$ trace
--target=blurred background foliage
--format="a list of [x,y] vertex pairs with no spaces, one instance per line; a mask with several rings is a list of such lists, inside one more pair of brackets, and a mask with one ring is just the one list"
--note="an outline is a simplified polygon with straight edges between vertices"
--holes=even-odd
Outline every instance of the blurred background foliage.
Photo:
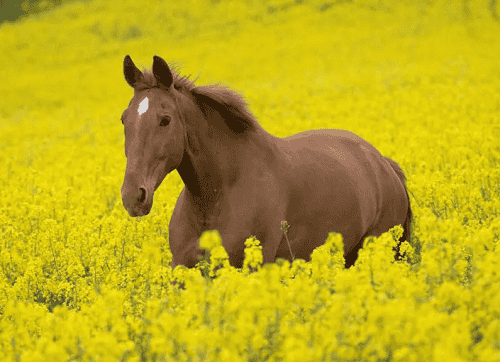
[[65,3],[71,2],[76,0],[2,0],[0,3],[0,23],[4,21],[15,21],[22,18],[32,14],[35,14],[50,10],[56,7]]
[[[47,11],[66,3],[74,2],[76,0],[2,0],[0,3],[0,23],[4,21],[15,21],[26,16]],[[293,6],[307,1],[308,0],[282,1],[277,1],[267,0],[268,6],[267,10],[270,12],[285,10]],[[464,19],[469,19],[473,14],[474,9],[471,6],[471,0],[459,0],[452,2],[448,1],[448,5],[461,8]],[[484,7],[487,8],[494,20],[498,21],[499,19],[497,4],[497,0],[484,0]],[[364,1],[346,0],[337,0],[333,1],[325,1],[320,5],[319,10],[324,11],[331,7],[345,2],[362,4]],[[382,9],[389,10],[392,6],[391,1],[377,1],[379,3],[367,4],[373,10]],[[432,6],[440,0],[406,0],[401,2],[406,4],[411,3],[415,4],[420,3],[426,6]],[[229,0],[209,0],[213,3]],[[79,1],[87,2],[91,0],[81,0]],[[253,1],[245,0],[248,3]]]

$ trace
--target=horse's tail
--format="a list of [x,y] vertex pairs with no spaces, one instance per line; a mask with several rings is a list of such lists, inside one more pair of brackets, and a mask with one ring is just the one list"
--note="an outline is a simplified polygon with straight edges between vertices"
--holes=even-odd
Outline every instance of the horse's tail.
[[[406,240],[406,241],[410,242],[410,228],[412,217],[412,213],[409,196],[408,191],[406,187],[406,178],[400,166],[395,161],[391,159],[386,157],[386,159],[389,163],[395,172],[402,183],[403,183],[408,201],[408,208],[406,218],[403,227],[404,231],[401,239],[402,241]],[[398,255],[399,253],[399,244],[398,246]]]

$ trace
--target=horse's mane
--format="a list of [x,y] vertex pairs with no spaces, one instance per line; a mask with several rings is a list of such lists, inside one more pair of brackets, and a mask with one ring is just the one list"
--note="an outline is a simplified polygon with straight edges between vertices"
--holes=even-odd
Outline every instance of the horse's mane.
[[[246,103],[241,95],[219,84],[202,86],[196,86],[193,81],[186,77],[178,75],[176,71],[171,70],[173,75],[173,84],[175,89],[182,93],[192,95],[194,99],[208,120],[212,115],[211,109],[218,111],[231,131],[240,135],[246,132],[255,131],[259,128],[258,124],[254,117],[249,111]],[[152,72],[148,70],[143,70],[143,78],[134,86],[137,88],[147,88],[160,87]]]

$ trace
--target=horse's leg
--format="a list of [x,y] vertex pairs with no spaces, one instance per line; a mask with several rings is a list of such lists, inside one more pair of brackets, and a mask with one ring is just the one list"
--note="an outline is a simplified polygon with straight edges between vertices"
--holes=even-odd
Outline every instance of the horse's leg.
[[173,258],[172,263],[172,267],[179,265],[184,265],[188,267],[194,267],[204,253],[199,247],[199,237],[198,233],[199,227],[195,223],[196,217],[186,205],[185,190],[183,190],[178,199],[169,224],[169,243]]

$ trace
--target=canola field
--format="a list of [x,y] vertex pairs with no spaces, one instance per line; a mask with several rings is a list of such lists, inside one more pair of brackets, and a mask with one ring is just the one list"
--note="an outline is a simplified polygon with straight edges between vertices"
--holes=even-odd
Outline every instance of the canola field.
[[[0,302],[0,361],[489,361],[500,361],[500,27],[486,1],[388,1],[187,0],[182,2],[118,0],[98,0],[72,3],[0,28]],[[123,77],[123,57],[129,53],[137,64],[149,68],[155,53],[176,66],[180,74],[198,76],[197,85],[221,83],[242,94],[261,125],[273,135],[284,136],[314,128],[341,128],[355,132],[400,164],[406,175],[414,216],[411,243],[405,243],[406,260],[394,262],[392,247],[401,230],[397,227],[378,238],[368,238],[354,267],[343,269],[342,236],[332,232],[324,245],[314,251],[311,261],[280,261],[262,266],[259,242],[248,235],[244,269],[231,268],[217,232],[205,232],[199,243],[211,252],[212,260],[192,269],[170,267],[168,224],[182,183],[176,171],[172,172],[158,189],[150,216],[132,219],[122,207],[120,191],[125,169],[124,138],[120,116],[133,94]]]

